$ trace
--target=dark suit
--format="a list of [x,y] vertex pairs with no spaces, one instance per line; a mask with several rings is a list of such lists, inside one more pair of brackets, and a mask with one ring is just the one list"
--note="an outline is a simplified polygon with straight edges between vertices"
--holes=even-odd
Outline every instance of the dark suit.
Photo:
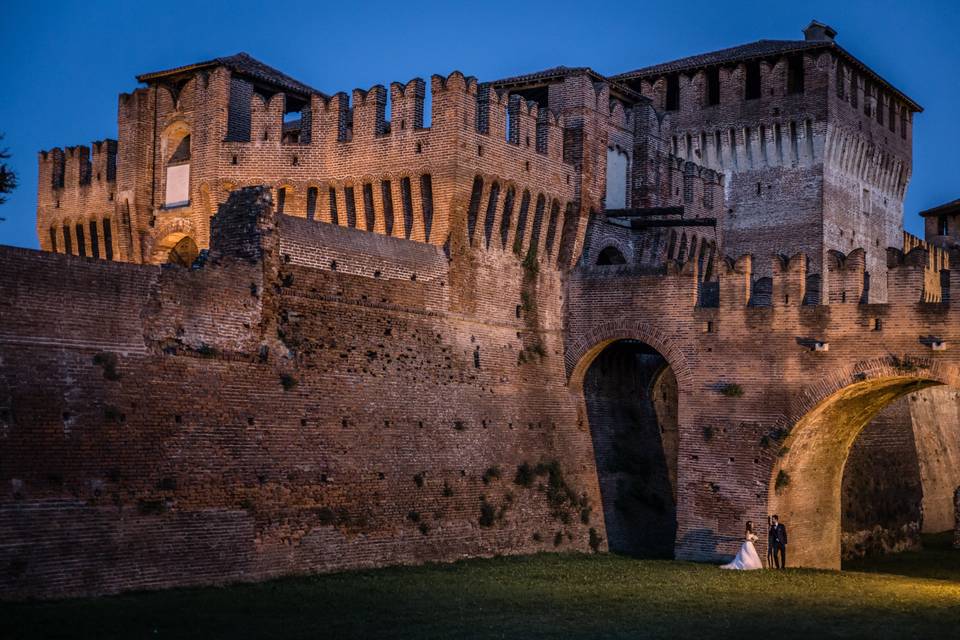
[[771,551],[776,569],[781,569],[786,567],[786,557],[787,531],[785,526],[781,523],[775,526],[771,525],[768,536],[768,546]]

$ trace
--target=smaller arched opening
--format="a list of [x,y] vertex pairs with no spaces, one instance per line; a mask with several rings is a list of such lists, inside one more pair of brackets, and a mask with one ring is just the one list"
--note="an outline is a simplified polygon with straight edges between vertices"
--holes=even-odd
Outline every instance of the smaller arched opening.
[[626,264],[626,259],[622,252],[616,246],[608,246],[599,252],[596,264],[600,266],[621,265]]
[[199,249],[194,239],[185,233],[177,232],[168,235],[155,245],[151,261],[155,264],[172,264],[188,268],[192,265],[199,255]]

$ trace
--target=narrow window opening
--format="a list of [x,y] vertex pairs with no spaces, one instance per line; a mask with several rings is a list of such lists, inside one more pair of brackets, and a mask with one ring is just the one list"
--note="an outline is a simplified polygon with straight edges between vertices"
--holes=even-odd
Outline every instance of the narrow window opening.
[[838,99],[845,100],[845,69],[843,65],[839,64],[838,63],[836,71],[836,91]]
[[554,245],[558,216],[559,218],[560,205],[558,201],[554,200],[551,206],[548,222],[545,250],[548,255],[551,254]]
[[799,94],[804,92],[804,61],[802,53],[788,57],[787,84],[787,94]]
[[707,106],[720,105],[720,71],[718,67],[714,68],[708,69],[706,73],[707,93]]
[[102,222],[103,235],[104,239],[105,259],[113,261],[112,227],[110,218],[105,218]]
[[58,252],[57,239],[57,232],[55,227],[51,227],[49,230],[49,236],[51,248],[51,252]]
[[365,221],[367,231],[373,231],[375,227],[375,210],[374,206],[372,184],[368,183],[363,183],[363,197]]
[[943,236],[949,235],[948,219],[946,215],[938,216],[937,225],[938,231],[938,235]]
[[542,224],[545,207],[545,198],[543,194],[540,194],[537,199],[530,239],[530,247],[529,251],[534,252],[538,250]]
[[474,180],[470,199],[468,207],[468,239],[472,242],[477,222],[478,215],[481,202],[483,187],[483,181],[480,176],[476,176]]
[[484,232],[485,246],[489,248],[495,221],[496,208],[498,204],[500,187],[498,182],[494,182],[491,186],[487,206],[484,224]]
[[97,258],[101,258],[100,254],[99,239],[96,220],[91,220],[89,224],[89,228],[91,243],[91,247],[92,257]]
[[433,207],[432,178],[430,174],[425,174],[421,176],[420,181],[424,228],[425,242],[429,242],[432,227]]
[[679,99],[680,95],[679,78],[679,74],[675,74],[667,76],[666,81],[665,111],[674,111],[679,109]]
[[339,224],[338,210],[337,201],[337,196],[335,188],[330,187],[329,192],[329,205],[331,221],[334,224]]
[[510,228],[515,196],[515,190],[512,186],[507,189],[505,196],[501,220],[500,231],[501,244],[502,248],[506,248]]
[[761,95],[761,70],[759,62],[748,62],[745,66],[745,73],[744,96],[746,100],[760,99]]
[[412,234],[413,220],[413,211],[411,187],[410,177],[404,177],[401,181],[401,194],[404,223],[404,237],[409,240]]
[[792,159],[795,163],[799,161],[798,141],[798,135],[796,123],[797,122],[791,121],[789,127]]
[[521,200],[517,223],[517,229],[513,249],[516,254],[521,254],[524,244],[530,199],[529,191],[524,190]]
[[85,257],[87,257],[87,252],[85,239],[84,228],[82,223],[77,223],[75,227],[77,242],[78,251],[78,255]]
[[314,220],[316,213],[316,205],[318,194],[318,189],[315,187],[310,187],[307,191],[306,216],[307,220]]
[[62,229],[63,233],[64,241],[64,252],[67,254],[73,254],[72,239],[70,228],[68,225],[63,225]]
[[354,189],[352,186],[344,187],[344,202],[346,214],[346,222],[348,227],[353,228],[357,228],[356,207]]
[[286,195],[286,188],[282,187],[277,190],[277,212],[282,214],[283,212],[284,214]]
[[394,211],[392,197],[392,186],[390,180],[386,180],[381,183],[381,188],[384,212],[383,210],[385,229],[385,233],[389,236],[393,234],[394,222]]

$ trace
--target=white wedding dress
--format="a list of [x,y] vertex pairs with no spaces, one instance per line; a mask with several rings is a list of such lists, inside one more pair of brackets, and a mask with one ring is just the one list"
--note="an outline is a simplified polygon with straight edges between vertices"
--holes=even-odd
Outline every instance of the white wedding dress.
[[761,560],[755,548],[754,543],[758,538],[755,534],[749,533],[733,561],[720,567],[721,569],[740,570],[751,570],[764,569]]

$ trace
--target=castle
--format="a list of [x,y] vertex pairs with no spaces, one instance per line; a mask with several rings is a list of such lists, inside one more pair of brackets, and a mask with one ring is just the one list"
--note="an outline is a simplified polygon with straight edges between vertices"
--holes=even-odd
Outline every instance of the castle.
[[800,40],[759,42],[612,76],[568,66],[485,83],[457,72],[431,78],[429,90],[421,79],[328,96],[242,53],[137,77],[146,86],[119,97],[118,140],[40,152],[37,228],[42,252],[2,248],[0,327],[0,434],[3,444],[0,505],[4,597],[56,596],[267,578],[284,574],[545,550],[607,550],[711,561],[732,553],[744,522],[778,510],[792,526],[795,564],[838,567],[841,555],[915,545],[918,531],[953,528],[960,461],[957,325],[956,202],[927,212],[927,240],[903,232],[903,198],[910,177],[913,117],[921,108],[837,44],[832,28],[813,21]]

